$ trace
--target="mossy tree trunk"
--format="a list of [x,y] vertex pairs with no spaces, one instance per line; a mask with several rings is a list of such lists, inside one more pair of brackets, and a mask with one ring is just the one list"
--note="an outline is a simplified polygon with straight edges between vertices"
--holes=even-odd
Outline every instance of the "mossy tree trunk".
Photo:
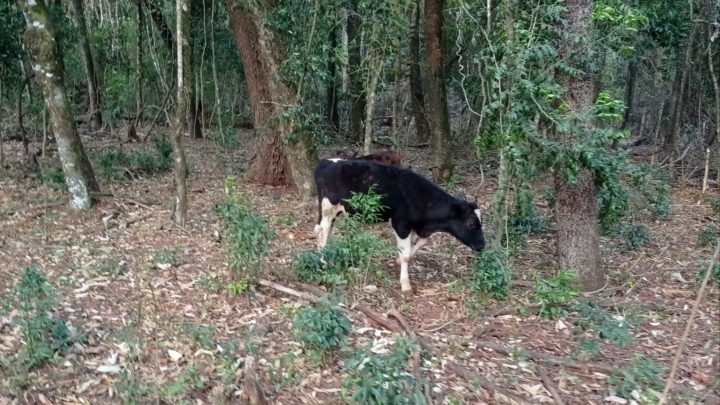
[[71,113],[65,91],[63,73],[63,64],[55,37],[55,28],[51,20],[44,0],[25,0],[21,2],[27,24],[24,38],[36,78],[42,90],[46,105],[49,111],[53,128],[57,141],[59,155],[65,177],[66,185],[70,194],[70,205],[73,209],[82,210],[90,208],[92,204],[91,193],[100,191],[92,168],[76,128],[74,119]]
[[190,30],[189,11],[189,0],[176,0],[176,21],[177,27],[176,32],[177,58],[177,106],[172,139],[171,140],[174,156],[174,181],[176,190],[174,219],[177,224],[182,226],[186,223],[187,209],[187,192],[186,188],[187,166],[183,143],[185,123],[189,101],[190,89],[191,85],[189,63],[190,48],[188,42],[188,35]]
[[349,138],[354,141],[363,141],[363,129],[362,122],[366,108],[366,100],[363,83],[363,75],[361,71],[362,62],[361,51],[361,28],[362,20],[358,12],[358,0],[348,0],[347,17],[348,61],[348,94],[350,102],[349,123]]
[[[577,272],[579,285],[585,291],[597,290],[602,287],[605,280],[605,274],[601,264],[599,252],[599,235],[597,215],[595,181],[594,174],[586,169],[581,170],[575,183],[568,182],[562,170],[558,169],[555,176],[557,234],[556,239],[559,262],[562,269],[572,269]],[[582,62],[577,61],[584,56],[584,47],[588,45],[590,19],[593,7],[593,0],[569,0],[567,3],[568,37],[560,46],[560,53],[563,59],[570,61],[581,74],[573,77],[563,75],[558,77],[558,82],[568,90],[563,100],[571,111],[589,111],[593,104],[594,92],[594,85],[592,77]],[[561,141],[570,147],[575,139],[572,133],[558,134]],[[588,123],[578,123],[578,125],[591,125]]]
[[424,29],[427,59],[426,93],[431,135],[431,144],[433,152],[435,175],[436,180],[441,181],[447,180],[451,176],[454,166],[452,158],[450,126],[444,73],[443,56],[443,20],[444,0],[425,0],[424,15]]
[[234,34],[236,46],[241,57],[258,140],[247,174],[248,180],[263,184],[276,185],[293,184],[304,198],[311,197],[314,193],[313,169],[317,161],[317,155],[312,138],[307,131],[294,131],[294,123],[291,117],[284,116],[288,109],[294,108],[296,97],[296,90],[281,80],[279,72],[280,63],[285,59],[276,33],[264,24],[268,11],[264,2],[257,3],[251,2],[240,5],[238,0],[226,0],[226,5],[230,18],[230,27]]

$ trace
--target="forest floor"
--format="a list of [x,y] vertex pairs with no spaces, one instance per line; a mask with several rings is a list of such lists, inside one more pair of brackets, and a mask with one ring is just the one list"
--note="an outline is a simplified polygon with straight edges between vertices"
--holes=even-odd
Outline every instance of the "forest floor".
[[[255,356],[260,387],[269,401],[276,404],[344,403],[342,386],[347,358],[342,352],[314,358],[292,339],[292,314],[307,302],[261,285],[248,294],[230,296],[227,291],[228,257],[217,235],[223,225],[213,205],[224,200],[223,183],[228,174],[238,175],[250,157],[246,147],[229,152],[210,141],[185,139],[190,168],[188,222],[182,229],[171,222],[172,174],[121,181],[100,180],[103,193],[112,193],[87,212],[75,212],[60,204],[66,200],[64,190],[41,184],[36,176],[18,172],[21,144],[5,143],[10,170],[0,177],[0,402],[7,403],[219,403],[248,401],[241,359]],[[529,403],[630,403],[611,392],[609,374],[637,389],[635,394],[662,391],[663,384],[653,386],[651,372],[632,361],[638,353],[665,367],[658,377],[665,381],[696,296],[699,272],[714,250],[696,245],[698,232],[711,221],[717,222],[699,188],[673,188],[670,217],[663,220],[637,220],[650,228],[652,240],[630,252],[619,238],[602,238],[602,258],[610,276],[606,287],[592,296],[615,317],[637,315],[641,321],[631,328],[635,338],[625,347],[602,341],[597,352],[580,360],[576,358],[583,334],[569,314],[553,320],[538,316],[531,301],[537,276],[550,276],[555,269],[552,231],[528,237],[527,247],[512,259],[515,280],[509,297],[502,300],[478,300],[467,286],[473,259],[472,252],[447,235],[435,235],[410,266],[415,294],[406,298],[400,292],[396,259],[391,255],[377,263],[383,270],[343,292],[353,326],[346,345],[355,349],[372,345],[375,352],[384,352],[403,331],[391,331],[349,304],[360,301],[397,326],[398,312],[425,347],[421,364],[409,367],[425,384],[419,395],[436,404]],[[68,323],[72,334],[84,337],[46,363],[25,375],[14,358],[26,343],[19,327],[10,322],[20,312],[11,305],[14,287],[28,265],[41,269],[56,292],[55,315]],[[321,287],[299,284],[290,272],[293,254],[314,248],[315,202],[300,202],[290,190],[240,183],[257,213],[268,217],[275,234],[261,277],[298,290],[322,294]],[[676,403],[720,403],[720,289],[709,285],[689,335],[677,373]],[[488,204],[493,184],[489,175],[481,182],[477,170],[464,164],[460,185]],[[405,163],[423,170],[425,149],[402,150]],[[94,155],[119,141],[85,137],[86,146]],[[387,223],[369,227],[370,231],[394,242]],[[557,365],[549,356],[568,360]],[[146,145],[122,145],[132,150]]]

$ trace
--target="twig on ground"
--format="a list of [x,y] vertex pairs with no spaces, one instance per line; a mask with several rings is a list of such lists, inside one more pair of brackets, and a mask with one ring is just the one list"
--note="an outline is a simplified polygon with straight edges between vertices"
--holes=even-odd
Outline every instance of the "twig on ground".
[[667,402],[668,396],[672,388],[673,382],[682,353],[686,341],[691,328],[700,303],[704,295],[705,289],[707,285],[715,263],[718,259],[718,255],[720,254],[720,241],[718,241],[714,254],[709,264],[704,278],[698,292],[684,331],[677,348],[673,361],[667,382],[659,402],[660,405],[662,405]]
[[538,371],[544,386],[552,396],[554,400],[556,405],[564,405],[564,401],[563,401],[557,388],[551,378],[548,374],[547,370],[543,367],[538,367]]

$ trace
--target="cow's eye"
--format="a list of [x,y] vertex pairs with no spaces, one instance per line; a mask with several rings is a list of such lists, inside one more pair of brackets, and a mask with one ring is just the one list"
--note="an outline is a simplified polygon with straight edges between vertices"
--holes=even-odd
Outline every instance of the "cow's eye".
[[475,221],[469,221],[468,226],[470,229],[474,229],[478,228],[478,223]]

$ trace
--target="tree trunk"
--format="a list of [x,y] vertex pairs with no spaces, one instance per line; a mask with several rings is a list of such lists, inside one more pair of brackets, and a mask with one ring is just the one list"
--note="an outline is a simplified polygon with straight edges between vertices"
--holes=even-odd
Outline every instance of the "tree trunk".
[[169,27],[160,8],[151,0],[141,0],[144,2],[145,8],[149,10],[150,15],[158,30],[163,41],[168,49],[172,52],[174,52],[174,42],[172,32]]
[[628,72],[625,93],[625,107],[623,119],[620,129],[622,130],[626,129],[633,109],[634,95],[636,85],[636,81],[638,73],[637,60],[634,58],[628,62]]
[[330,78],[330,82],[326,89],[326,104],[325,113],[328,123],[332,129],[337,130],[339,129],[339,117],[337,107],[337,74],[335,54],[338,43],[337,38],[337,25],[333,24],[329,32],[328,37],[330,45],[331,54],[328,60],[328,74]]
[[190,48],[188,42],[188,37],[190,32],[189,9],[188,0],[176,0],[177,72],[177,95],[175,125],[171,141],[174,155],[174,181],[176,190],[174,219],[176,224],[184,226],[187,215],[187,192],[186,188],[187,166],[183,145],[184,127],[188,107],[191,82],[189,67]]
[[100,100],[98,88],[98,82],[92,53],[89,40],[82,0],[71,0],[72,7],[73,7],[81,43],[80,49],[82,54],[86,77],[88,92],[88,105],[90,117],[90,126],[93,131],[99,130],[102,125],[102,119],[100,107]]
[[[560,267],[564,269],[573,269],[577,272],[579,285],[585,292],[600,289],[605,282],[605,274],[600,262],[595,183],[594,174],[585,168],[581,170],[574,185],[567,181],[563,174],[562,168],[556,168],[555,175],[557,237],[556,241]],[[588,41],[583,46],[578,43],[577,38],[588,38],[591,13],[593,8],[593,0],[569,0],[567,4],[568,14],[568,24],[566,30],[569,36],[560,46],[561,57],[565,60],[572,61],[579,54],[585,51]],[[560,75],[557,81],[568,90],[564,100],[570,111],[587,111],[592,107],[594,89],[592,78],[586,66],[575,66],[581,74],[575,77]],[[572,134],[560,134],[560,140],[570,147],[574,140]],[[578,123],[578,125],[591,125],[588,123]]]
[[688,71],[691,62],[692,54],[692,47],[696,30],[696,24],[693,24],[691,28],[690,33],[682,50],[685,59],[682,62],[678,61],[676,75],[673,86],[673,90],[670,114],[670,124],[666,133],[665,144],[669,162],[670,179],[673,180],[675,172],[674,168],[676,157],[676,147],[677,133],[679,129],[682,118],[684,94],[684,90],[686,86]]
[[361,40],[360,29],[362,22],[358,13],[357,0],[348,0],[348,6],[347,29],[348,42],[349,46],[348,53],[348,90],[350,103],[349,126],[348,130],[350,139],[360,141],[362,140],[362,120],[365,110],[366,99],[363,90],[363,83],[361,71]]
[[79,136],[66,97],[63,79],[63,64],[55,37],[55,27],[49,16],[44,0],[27,0],[21,2],[27,23],[27,28],[25,34],[25,41],[35,74],[37,80],[42,89],[46,104],[49,110],[53,127],[57,142],[59,155],[65,177],[65,182],[71,196],[70,205],[73,209],[82,210],[90,208],[92,204],[91,193],[99,191],[99,187]]
[[143,42],[145,27],[143,0],[136,0],[137,14],[138,21],[137,26],[136,61],[136,119],[140,119],[140,115],[142,110],[143,98],[143,79],[142,56],[144,51],[143,48]]
[[[190,87],[189,105],[187,119],[187,126],[190,136],[194,139],[202,139],[203,135],[201,118],[203,113],[202,108],[203,104],[200,91],[198,91],[200,85],[199,80],[194,71],[196,67],[195,61],[196,57],[194,50],[192,48],[189,55],[190,59],[188,65],[189,72],[187,76],[191,78]],[[191,15],[201,15],[203,6],[200,0],[190,0]],[[192,29],[188,34],[187,41],[191,44],[195,42],[192,37]]]
[[276,35],[270,28],[264,25],[265,18],[268,12],[260,3],[244,3],[240,7],[237,0],[226,0],[226,6],[229,14],[230,26],[235,38],[235,43],[242,60],[247,88],[253,113],[253,120],[258,140],[247,174],[248,180],[263,184],[275,185],[294,184],[303,197],[311,197],[314,193],[313,169],[317,161],[317,155],[309,133],[305,131],[294,131],[294,124],[289,118],[279,119],[295,101],[296,92],[282,81],[279,76],[279,67],[283,57]]
[[[715,141],[716,157],[718,164],[716,176],[716,186],[720,189],[720,82],[718,78],[717,68],[714,61],[714,44],[712,38],[708,48],[708,65],[713,85],[715,100],[715,114],[716,118],[715,122],[716,130]],[[711,29],[710,31],[711,39],[713,34]]]
[[375,92],[382,70],[382,59],[379,57],[376,58],[371,56],[368,64],[370,73],[371,74],[370,81],[366,89],[367,99],[363,149],[364,154],[367,155],[371,153],[373,129],[372,119],[375,101]]
[[424,21],[425,40],[427,55],[427,63],[426,92],[429,116],[436,180],[441,181],[447,180],[451,176],[454,166],[452,159],[449,118],[443,66],[443,20],[444,0],[425,0]]
[[415,6],[413,11],[410,41],[409,48],[409,80],[413,114],[415,121],[416,134],[418,142],[426,142],[429,138],[429,128],[427,118],[425,112],[425,105],[420,66],[420,23],[421,5],[420,0],[415,0]]

